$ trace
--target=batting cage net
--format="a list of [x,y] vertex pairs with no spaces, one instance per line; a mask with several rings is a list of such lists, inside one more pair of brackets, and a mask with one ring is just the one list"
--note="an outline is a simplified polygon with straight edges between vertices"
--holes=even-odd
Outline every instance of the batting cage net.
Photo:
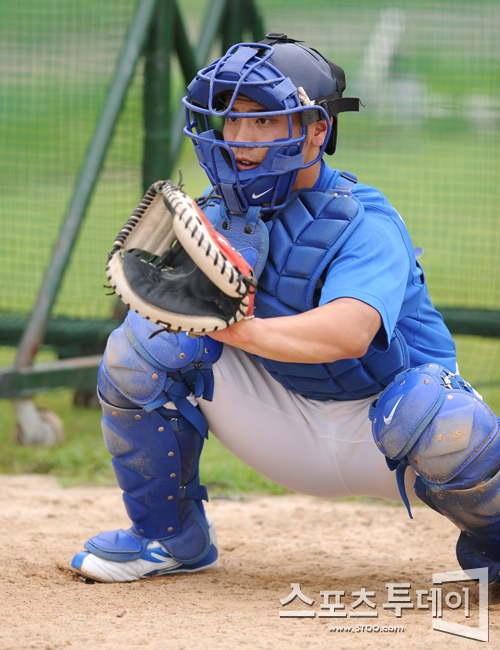
[[[348,96],[360,96],[363,106],[360,112],[340,115],[338,152],[328,163],[356,174],[362,182],[381,188],[408,225],[415,246],[423,248],[422,263],[435,305],[471,314],[471,336],[457,336],[461,372],[500,409],[500,339],[484,337],[478,310],[485,310],[484,319],[500,308],[500,222],[498,217],[500,157],[500,5],[494,0],[402,0],[388,3],[380,0],[259,0],[255,3],[266,31],[283,32],[314,47],[346,70]],[[138,2],[134,0],[20,0],[14,3],[0,3],[0,148],[0,182],[3,247],[0,259],[0,343],[8,343],[2,335],[2,319],[26,318],[31,312],[69,203]],[[111,242],[142,196],[144,61],[140,58],[52,313],[83,321],[110,318],[116,302],[105,294],[105,261]],[[178,2],[193,48],[214,3],[208,0],[184,0]],[[187,143],[173,168],[182,167],[187,192],[197,196],[207,183]],[[172,84],[179,96],[183,82],[178,58],[172,56]],[[209,52],[212,59],[221,53],[220,39]]]

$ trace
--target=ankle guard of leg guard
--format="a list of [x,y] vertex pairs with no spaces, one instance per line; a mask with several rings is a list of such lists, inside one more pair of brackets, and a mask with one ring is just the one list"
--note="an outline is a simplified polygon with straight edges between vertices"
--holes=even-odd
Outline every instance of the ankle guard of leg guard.
[[496,578],[500,570],[500,442],[499,420],[477,394],[461,377],[436,364],[430,364],[401,373],[372,405],[370,411],[375,442],[386,456],[389,467],[395,470],[401,494],[409,510],[408,502],[404,489],[404,471],[410,464],[417,474],[415,489],[420,499],[455,523],[462,531],[457,548],[458,559],[464,570],[488,565],[491,580]]

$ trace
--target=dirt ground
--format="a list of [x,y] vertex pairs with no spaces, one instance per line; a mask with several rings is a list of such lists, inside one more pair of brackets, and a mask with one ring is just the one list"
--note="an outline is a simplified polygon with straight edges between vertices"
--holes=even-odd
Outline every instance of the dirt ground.
[[[160,577],[129,584],[84,584],[68,570],[72,558],[88,537],[103,530],[129,526],[118,489],[94,487],[61,488],[51,476],[0,476],[1,553],[0,558],[0,649],[131,649],[135,648],[201,650],[244,648],[272,649],[373,648],[434,648],[445,642],[450,649],[475,648],[481,642],[433,630],[433,621],[457,622],[475,628],[479,624],[477,583],[471,582],[443,586],[443,617],[433,619],[431,609],[419,608],[417,590],[437,589],[432,574],[458,570],[454,552],[457,531],[448,521],[422,506],[414,509],[414,522],[410,521],[404,508],[370,503],[326,501],[302,496],[267,497],[243,500],[212,500],[207,507],[209,516],[216,522],[221,552],[220,567],[202,573]],[[489,645],[500,646],[500,594],[489,589]],[[326,598],[320,591],[342,591],[346,617],[319,617]],[[408,598],[414,609],[404,609],[400,618],[383,604],[390,604],[388,583],[411,584],[394,595]],[[292,583],[299,583],[303,596],[315,601],[311,607],[297,598],[284,607],[280,601],[292,592]],[[447,590],[463,595],[463,604],[454,611],[445,605]],[[376,607],[364,604],[354,610],[352,604],[362,588],[372,593],[368,598]],[[279,616],[289,610],[315,613],[314,617],[296,618]],[[378,613],[376,618],[353,617],[349,615],[358,610]],[[470,617],[465,619],[466,588],[470,588]],[[332,631],[335,626],[352,626],[352,632]],[[427,594],[420,594],[420,605],[428,604]],[[459,600],[450,596],[452,606]]]

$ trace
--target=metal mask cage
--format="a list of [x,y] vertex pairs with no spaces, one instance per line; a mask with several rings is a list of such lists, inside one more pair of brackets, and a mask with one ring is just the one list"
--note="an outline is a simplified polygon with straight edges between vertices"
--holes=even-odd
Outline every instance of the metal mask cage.
[[[211,183],[217,187],[220,194],[224,196],[222,185],[229,183],[233,184],[240,203],[240,211],[245,212],[253,202],[246,200],[247,189],[251,190],[250,197],[255,200],[261,192],[261,186],[257,187],[261,181],[274,179],[274,191],[266,196],[266,205],[262,205],[262,212],[274,210],[288,200],[298,172],[312,166],[321,159],[330,137],[331,126],[325,110],[316,106],[324,115],[328,130],[323,144],[320,148],[316,157],[308,163],[304,163],[302,153],[306,137],[307,126],[301,126],[300,136],[294,137],[293,132],[292,115],[308,109],[300,106],[297,109],[280,112],[288,118],[288,137],[272,141],[256,142],[244,142],[224,140],[221,130],[212,128],[211,118],[213,114],[206,109],[194,110],[186,107],[186,126],[183,132],[193,141],[200,165],[205,171]],[[267,148],[266,156],[256,168],[247,171],[238,169],[233,149],[246,149]],[[247,119],[277,116],[277,111],[262,111],[264,112],[226,113],[225,118],[232,117]],[[284,181],[279,179],[286,175]]]
[[[332,128],[327,110],[321,105],[302,103],[298,88],[274,66],[268,62],[275,50],[269,45],[244,43],[232,47],[225,56],[199,72],[189,87],[188,94],[182,101],[186,109],[186,126],[183,131],[193,142],[200,164],[232,211],[245,212],[253,205],[260,205],[263,212],[274,210],[288,201],[298,172],[315,164],[320,160],[331,138]],[[287,137],[272,141],[254,142],[225,141],[219,125],[214,125],[214,118],[253,119],[286,115],[288,123]],[[307,125],[314,121],[326,119],[327,132],[323,143],[314,159],[305,164],[302,154],[307,135]],[[238,170],[233,149],[267,148],[265,159],[250,170]],[[238,96],[243,96],[263,107],[263,111],[234,112],[233,107]],[[301,130],[299,136],[294,136],[293,114],[298,114]],[[262,203],[257,201],[262,197]]]

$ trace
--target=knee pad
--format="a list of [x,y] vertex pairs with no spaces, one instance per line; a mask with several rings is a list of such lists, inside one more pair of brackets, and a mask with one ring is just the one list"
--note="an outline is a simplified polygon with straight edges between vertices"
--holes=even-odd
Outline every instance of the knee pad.
[[370,411],[374,439],[378,447],[386,456],[389,467],[395,470],[403,500],[409,506],[404,490],[404,471],[409,464],[417,474],[415,489],[420,499],[455,523],[463,532],[457,546],[457,555],[463,568],[478,568],[470,562],[473,555],[478,553],[484,566],[485,557],[489,559],[490,577],[500,569],[500,523],[500,443],[499,420],[466,381],[437,364],[428,364],[400,374],[372,405]]
[[[206,336],[192,338],[183,333],[177,335],[161,330],[155,325],[131,311],[124,324],[114,331],[109,338],[99,373],[98,382],[99,391],[107,401],[118,406],[138,405],[151,411],[176,397],[178,393],[189,393],[173,386],[174,383],[182,383],[196,397],[202,396],[210,401],[213,394],[213,379],[212,366],[220,357],[222,350],[222,344]],[[170,392],[174,395],[169,400],[166,395]]]
[[152,411],[169,401],[164,391],[168,377],[166,370],[153,365],[139,354],[131,345],[125,333],[124,324],[110,334],[98,374],[98,389],[101,397],[111,404],[127,408],[152,406]]
[[202,436],[207,437],[208,429],[200,412],[189,399],[193,395],[210,401],[213,396],[214,383],[212,367],[222,354],[222,344],[206,336],[192,338],[183,333],[176,335],[165,331],[133,312],[129,312],[125,323],[111,334],[98,375],[98,391],[107,403],[126,408],[139,406],[150,412],[170,402],[174,403],[177,410],[188,420],[194,424]]

